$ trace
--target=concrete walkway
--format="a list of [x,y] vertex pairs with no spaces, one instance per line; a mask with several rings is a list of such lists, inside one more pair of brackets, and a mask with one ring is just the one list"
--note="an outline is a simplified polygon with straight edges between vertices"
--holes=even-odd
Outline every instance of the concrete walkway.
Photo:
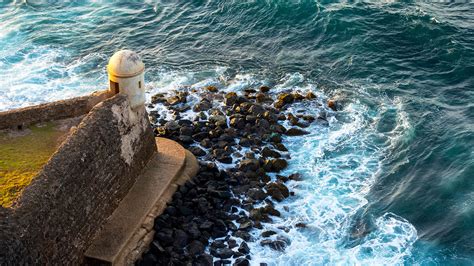
[[199,167],[196,159],[192,154],[177,143],[171,140],[163,138],[156,138],[158,152],[154,154],[141,175],[117,208],[97,235],[85,254],[87,264],[131,265],[136,261],[150,244],[154,234],[153,226],[155,217],[161,214],[177,188],[197,173]]

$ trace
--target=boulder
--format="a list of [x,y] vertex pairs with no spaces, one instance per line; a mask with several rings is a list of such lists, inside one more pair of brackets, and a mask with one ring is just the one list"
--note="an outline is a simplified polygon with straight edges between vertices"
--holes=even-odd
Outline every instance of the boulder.
[[298,128],[293,128],[295,127],[288,129],[285,134],[289,136],[299,136],[308,134],[310,133],[306,131]]
[[274,182],[267,184],[265,187],[267,191],[267,195],[268,194],[274,199],[280,202],[281,201],[288,197],[289,197],[290,194],[288,189],[283,183],[279,182]]

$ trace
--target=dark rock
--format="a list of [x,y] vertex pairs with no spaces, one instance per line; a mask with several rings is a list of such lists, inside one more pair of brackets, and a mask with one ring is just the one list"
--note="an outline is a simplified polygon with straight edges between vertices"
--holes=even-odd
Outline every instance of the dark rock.
[[182,230],[178,229],[179,230],[175,230],[174,233],[173,238],[174,236],[173,245],[174,247],[181,248],[187,245],[189,239],[187,234]]
[[196,223],[191,223],[184,226],[183,227],[183,228],[189,235],[192,239],[199,239],[201,235],[201,233]]
[[265,157],[269,157],[280,158],[281,156],[281,154],[267,147],[264,147],[261,153],[262,156]]
[[266,205],[263,209],[263,213],[268,214],[270,215],[279,217],[281,215],[279,211],[275,209],[272,205]]
[[247,193],[247,195],[251,198],[255,200],[264,200],[267,196],[265,192],[262,189],[258,188],[251,188]]
[[263,246],[268,246],[273,249],[277,251],[284,251],[287,245],[285,241],[279,240],[270,240],[264,239],[266,240],[263,240],[259,243]]
[[233,160],[231,156],[223,155],[218,157],[217,156],[216,160],[222,163],[226,164],[230,164],[234,161]]
[[187,253],[193,256],[199,255],[203,253],[204,253],[205,248],[203,244],[200,241],[194,240],[186,247]]
[[334,100],[328,100],[327,105],[328,107],[334,111],[337,111],[337,102]]
[[272,133],[269,138],[269,141],[273,143],[280,143],[282,142],[282,138],[280,134],[274,133]]
[[285,152],[289,150],[281,143],[276,143],[274,144],[275,148],[276,148],[280,151],[284,151]]
[[187,149],[196,156],[202,156],[206,155],[206,152],[202,149],[196,146],[194,146]]
[[234,235],[237,237],[241,238],[245,241],[249,241],[251,240],[251,236],[248,232],[240,230],[237,230]]
[[157,254],[165,252],[165,250],[157,240],[156,240],[152,241],[152,242],[150,246],[151,251],[155,254]]
[[232,249],[238,246],[236,240],[231,238],[232,239],[227,240],[228,246],[231,250]]
[[193,107],[193,111],[198,112],[204,111],[208,111],[211,107],[212,109],[212,103],[205,99],[202,100],[197,104]]
[[212,229],[213,225],[214,224],[210,221],[205,221],[199,225],[199,228],[202,230],[208,230],[208,231]]
[[240,258],[236,259],[233,265],[234,266],[248,266],[250,265],[249,261],[245,258]]
[[266,101],[267,99],[267,97],[262,93],[258,93],[257,95],[256,93],[255,99],[256,97],[256,102],[258,103],[262,103]]
[[286,103],[282,100],[278,100],[274,102],[274,107],[280,109],[285,106]]
[[268,93],[266,92],[270,91],[270,87],[266,86],[262,86],[259,88],[260,92],[264,93]]
[[245,172],[246,171],[256,171],[259,167],[259,161],[255,159],[245,159],[241,161],[238,167],[239,169],[240,170]]
[[273,182],[268,184],[264,187],[267,189],[267,193],[274,199],[280,202],[281,201],[286,198],[289,197],[290,194],[288,189],[283,183],[277,182]]
[[223,240],[215,240],[210,246],[211,248],[218,249],[225,248],[226,246],[226,245]]
[[237,101],[238,96],[237,95],[235,92],[230,92],[225,95],[224,100],[225,105],[230,106],[234,105]]
[[193,266],[212,266],[213,264],[213,260],[212,256],[211,256],[207,254],[201,254],[203,255],[199,255],[194,262]]
[[308,92],[305,97],[305,98],[310,100],[311,99],[315,99],[316,97],[316,95],[312,92]]
[[286,160],[279,158],[275,158],[277,159],[267,159],[264,166],[267,171],[272,172],[278,172],[284,169],[288,166],[288,164]]
[[295,173],[288,176],[290,177],[287,177],[291,180],[297,181],[301,181],[301,175],[299,173]]
[[184,216],[189,216],[193,214],[193,210],[192,209],[185,206],[181,206],[179,207],[178,208],[179,212]]
[[194,142],[193,138],[191,136],[181,135],[180,134],[179,139],[180,141],[184,143],[189,144]]
[[178,123],[179,122],[173,121],[168,121],[170,122],[166,122],[166,125],[165,123],[164,128],[168,131],[175,131],[179,129],[180,127]]
[[286,93],[282,93],[278,95],[277,99],[284,102],[285,104],[292,103],[294,100],[294,95],[292,94]]
[[256,105],[253,105],[249,108],[248,112],[253,115],[264,115],[262,114],[266,111],[265,110],[261,105],[254,104]]
[[181,99],[177,96],[174,96],[167,98],[167,100],[166,100],[168,104],[172,106],[180,103],[181,101]]
[[304,223],[300,223],[302,222],[295,224],[295,227],[300,228],[306,228],[306,224]]
[[250,249],[247,244],[246,242],[242,242],[239,247],[238,250],[240,252],[244,254],[248,254],[250,253]]
[[234,253],[231,249],[227,248],[218,248],[216,249],[212,248],[210,249],[211,255],[212,255],[219,258],[224,259],[226,259],[232,257]]
[[253,224],[252,223],[250,220],[247,220],[241,223],[240,224],[239,230],[245,230],[247,231],[251,229]]
[[140,265],[156,265],[158,261],[158,260],[154,254],[148,253],[144,255]]
[[261,236],[265,238],[273,235],[277,234],[275,231],[269,230],[267,231],[262,232]]
[[310,133],[306,131],[298,128],[291,128],[287,130],[285,134],[289,136],[299,136],[308,134]]
[[206,90],[213,93],[218,92],[218,88],[214,86],[208,86],[207,85]]

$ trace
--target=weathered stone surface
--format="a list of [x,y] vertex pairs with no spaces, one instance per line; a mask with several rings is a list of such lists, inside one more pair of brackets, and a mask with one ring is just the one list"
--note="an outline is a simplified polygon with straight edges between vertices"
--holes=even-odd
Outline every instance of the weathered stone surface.
[[[6,253],[6,264],[79,264],[83,258],[82,253],[103,221],[110,215],[128,191],[152,154],[156,151],[155,140],[145,110],[132,111],[125,96],[117,95],[95,106],[71,134],[34,180],[31,185],[27,187],[14,207],[14,211],[7,211],[7,222],[16,224],[22,231],[17,231],[12,228],[11,233],[1,240],[2,246],[7,242],[9,247],[1,250]],[[5,231],[2,223],[1,231]],[[9,237],[15,237],[13,242]]]
[[102,91],[96,92],[90,95],[64,100],[27,107],[4,112],[0,112],[0,129],[15,128],[26,126],[36,123],[75,117],[83,115],[87,113],[98,103],[114,95],[113,93],[107,90],[108,91]]

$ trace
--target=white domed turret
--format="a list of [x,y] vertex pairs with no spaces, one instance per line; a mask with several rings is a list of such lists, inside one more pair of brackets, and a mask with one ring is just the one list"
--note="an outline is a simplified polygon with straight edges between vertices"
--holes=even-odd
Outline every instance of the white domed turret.
[[144,106],[145,100],[144,77],[144,71],[145,67],[137,53],[129,50],[122,50],[115,53],[110,59],[107,68],[110,86],[109,89],[115,93],[126,94],[129,98],[132,109],[140,106]]

